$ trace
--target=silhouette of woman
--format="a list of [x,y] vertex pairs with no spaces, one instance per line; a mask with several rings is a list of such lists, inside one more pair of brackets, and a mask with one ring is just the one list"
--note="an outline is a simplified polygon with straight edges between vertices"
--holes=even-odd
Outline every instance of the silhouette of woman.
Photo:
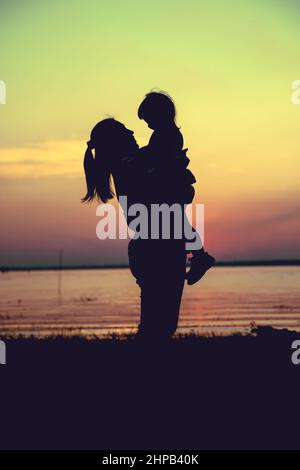
[[[153,175],[145,171],[143,159],[139,154],[139,148],[134,138],[133,131],[128,130],[123,124],[110,118],[100,122],[93,128],[84,159],[84,165],[87,187],[87,192],[82,201],[87,202],[96,199],[105,202],[114,197],[111,182],[113,177],[117,198],[126,194],[128,206],[135,203],[142,203],[148,207],[152,203],[175,203],[186,204],[191,202],[194,192],[191,185],[178,185],[172,186],[163,184]],[[138,333],[139,337],[150,339],[165,339],[171,337],[177,328],[181,300],[186,273],[186,255],[184,239],[144,239],[138,238],[130,241],[128,249],[130,269],[141,289],[141,315]],[[129,217],[126,223],[130,223]]]

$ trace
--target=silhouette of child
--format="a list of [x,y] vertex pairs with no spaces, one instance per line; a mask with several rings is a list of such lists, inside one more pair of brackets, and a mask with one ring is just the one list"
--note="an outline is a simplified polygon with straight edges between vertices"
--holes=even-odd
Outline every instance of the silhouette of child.
[[[160,173],[164,178],[166,170],[169,179],[185,180],[186,176],[189,160],[185,153],[187,149],[183,150],[183,137],[175,122],[176,112],[175,106],[172,100],[167,94],[160,92],[149,92],[140,105],[138,111],[138,117],[144,120],[153,131],[148,145],[140,150],[147,163],[148,172],[155,172]],[[201,279],[208,269],[212,267],[215,263],[215,259],[202,248],[198,250],[192,250],[191,267],[186,276],[188,284],[192,285]],[[198,238],[199,236],[193,228],[193,230]]]

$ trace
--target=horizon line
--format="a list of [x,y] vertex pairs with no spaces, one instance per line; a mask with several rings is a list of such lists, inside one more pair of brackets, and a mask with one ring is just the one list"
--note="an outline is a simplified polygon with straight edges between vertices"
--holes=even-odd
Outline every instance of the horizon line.
[[[101,269],[124,269],[129,268],[129,265],[125,263],[120,264],[114,263],[116,264],[96,264],[94,265],[90,264],[86,265],[82,264],[72,265],[64,265],[60,266],[58,265],[18,266],[0,266],[0,272],[5,273],[11,271],[35,271],[58,270],[78,270]],[[300,266],[300,259],[274,259],[272,260],[227,260],[216,262],[215,266],[222,267],[232,267],[247,266],[251,267],[260,266]]]

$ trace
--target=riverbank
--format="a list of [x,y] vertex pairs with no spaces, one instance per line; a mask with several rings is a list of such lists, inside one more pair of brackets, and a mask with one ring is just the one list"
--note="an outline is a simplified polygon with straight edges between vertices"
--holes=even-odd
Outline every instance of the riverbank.
[[175,339],[165,344],[144,345],[130,337],[124,340],[112,339],[88,341],[81,338],[27,339],[5,339],[7,365],[0,366],[2,408],[1,413],[1,449],[219,449],[298,448],[300,366],[293,365],[291,361],[293,339],[300,339],[299,333],[263,327],[252,334],[210,338],[190,336]]

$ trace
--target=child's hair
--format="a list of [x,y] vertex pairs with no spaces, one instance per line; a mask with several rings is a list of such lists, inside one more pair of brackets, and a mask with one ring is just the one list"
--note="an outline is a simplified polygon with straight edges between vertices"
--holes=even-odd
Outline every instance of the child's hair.
[[150,119],[154,116],[159,116],[161,120],[170,120],[175,121],[176,114],[176,110],[175,105],[171,97],[167,93],[163,92],[154,92],[154,91],[145,95],[145,97],[138,109],[138,117],[146,121],[149,117]]

